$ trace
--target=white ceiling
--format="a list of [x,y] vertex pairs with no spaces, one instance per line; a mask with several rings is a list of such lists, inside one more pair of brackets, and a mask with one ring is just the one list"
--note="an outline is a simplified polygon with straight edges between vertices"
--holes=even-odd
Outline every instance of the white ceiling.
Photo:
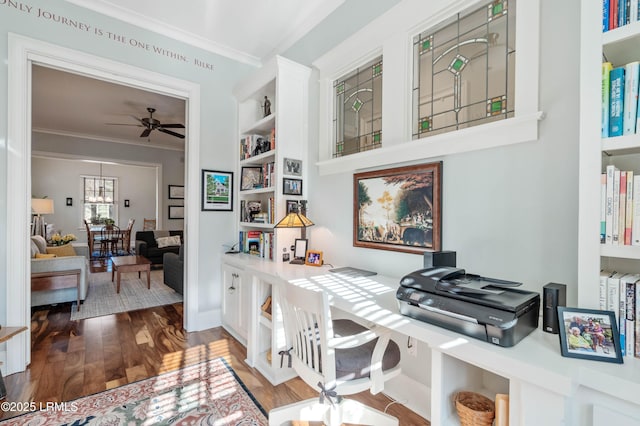
[[[287,49],[306,34],[346,0],[191,0],[187,3],[167,0],[66,0],[69,2],[230,58],[257,66],[266,59]],[[153,117],[163,123],[185,123],[185,101],[178,99],[39,66],[33,66],[33,98],[32,127],[35,132],[67,135],[92,140],[102,140],[183,150],[185,140],[156,131],[152,132],[149,138],[140,138],[143,129],[135,118],[148,117],[147,107],[156,108]],[[185,129],[169,129],[184,135]],[[118,123],[126,125],[111,125],[106,123]]]

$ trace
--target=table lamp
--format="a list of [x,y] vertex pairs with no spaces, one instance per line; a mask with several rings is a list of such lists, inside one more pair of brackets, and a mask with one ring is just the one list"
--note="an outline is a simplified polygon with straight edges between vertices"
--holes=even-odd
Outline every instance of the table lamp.
[[46,225],[41,215],[54,214],[54,200],[45,198],[41,199],[31,198],[31,211],[34,216],[33,221],[32,235],[42,235],[46,240]]
[[[296,239],[296,250],[298,246],[297,241],[302,240],[307,241],[306,236],[306,228],[315,224],[305,216],[306,212],[306,200],[302,200],[293,208],[289,211],[287,215],[275,225],[275,228],[301,228],[301,235],[300,240]],[[304,256],[301,261],[294,253],[294,258],[289,262],[293,264],[304,264]]]

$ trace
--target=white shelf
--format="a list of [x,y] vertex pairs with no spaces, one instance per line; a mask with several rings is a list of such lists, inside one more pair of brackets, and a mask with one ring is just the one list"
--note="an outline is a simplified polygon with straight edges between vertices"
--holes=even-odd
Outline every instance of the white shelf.
[[623,65],[632,61],[640,59],[637,47],[637,38],[640,33],[640,22],[633,23],[620,27],[602,34],[603,51],[607,59],[616,66]]
[[267,152],[254,156],[248,158],[240,161],[241,166],[245,165],[249,165],[260,164],[271,161],[274,161],[276,154],[276,150],[274,149]]
[[261,188],[248,190],[241,190],[240,193],[242,195],[250,195],[255,194],[270,193],[275,191],[275,187],[274,186],[270,186],[270,187]]
[[260,314],[259,319],[259,323],[264,326],[270,329],[272,329],[272,324],[271,320],[270,320],[262,315],[263,314]]
[[600,256],[611,257],[629,259],[635,259],[640,260],[640,246],[618,245],[605,244],[601,244],[600,249]]
[[250,227],[268,229],[274,228],[275,224],[271,223],[248,222],[247,222],[240,222],[240,225],[246,227]]
[[275,113],[273,113],[261,119],[245,129],[241,130],[241,133],[246,135],[253,134],[259,134],[270,133],[271,129],[275,128]]
[[609,155],[623,155],[640,153],[640,134],[635,134],[631,135],[619,136],[618,137],[602,138],[601,150]]

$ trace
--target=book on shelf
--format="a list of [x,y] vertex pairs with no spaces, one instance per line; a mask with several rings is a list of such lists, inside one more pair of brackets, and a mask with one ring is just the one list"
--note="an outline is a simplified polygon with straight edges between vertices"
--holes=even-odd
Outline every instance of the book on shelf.
[[610,105],[610,73],[613,67],[611,62],[603,62],[602,65],[602,100],[601,98],[602,106],[601,122],[602,137],[609,137],[609,127]]
[[619,1],[625,1],[623,0],[609,0],[609,30],[612,30],[618,27],[618,18],[619,12],[618,14]]
[[624,235],[626,224],[626,212],[627,196],[626,198],[627,185],[626,181],[627,179],[627,175],[626,171],[620,171],[619,206],[618,234],[618,245],[624,245]]
[[614,169],[613,188],[612,213],[612,244],[616,245],[619,244],[619,240],[620,208],[620,170],[617,168]]
[[632,223],[631,240],[631,244],[635,246],[640,246],[640,175],[634,175],[633,182],[633,216]]
[[624,230],[624,239],[623,241],[624,245],[631,245],[632,241],[633,210],[633,202],[634,172],[632,171],[626,171],[626,210]]
[[635,356],[635,341],[637,337],[635,333],[636,288],[640,279],[640,274],[633,274],[632,277],[626,280],[625,293],[625,332],[626,350],[625,352],[627,356]]
[[630,1],[631,0],[618,0],[618,27],[622,27],[628,23],[628,12]]
[[609,137],[621,136],[623,133],[623,119],[624,97],[625,70],[624,67],[615,67],[610,73],[610,102],[609,125]]
[[601,177],[601,201],[600,205],[601,209],[600,214],[600,243],[605,245],[606,241],[606,222],[607,224],[606,215],[606,202],[607,192],[606,190],[607,174],[602,172]]
[[605,205],[605,221],[606,219],[605,228],[605,240],[606,244],[613,244],[613,214],[614,192],[614,176],[616,167],[612,165],[608,165],[606,168],[606,196],[604,201]]
[[608,31],[609,29],[609,16],[610,0],[603,0],[603,4],[602,13],[603,17],[602,26],[602,31],[603,33]]
[[625,74],[623,112],[623,135],[636,134],[637,109],[638,101],[638,80],[640,76],[640,62],[634,61],[625,65]]
[[613,311],[615,314],[616,320],[619,321],[620,314],[619,313],[620,289],[620,280],[624,274],[616,272],[613,272],[607,279],[607,306],[606,310]]
[[636,282],[635,291],[635,311],[634,315],[635,321],[635,342],[634,340],[635,346],[634,353],[635,357],[640,358],[640,284]]
[[612,273],[611,271],[601,270],[600,274],[599,297],[599,310],[607,310],[607,292],[608,278],[611,277]]

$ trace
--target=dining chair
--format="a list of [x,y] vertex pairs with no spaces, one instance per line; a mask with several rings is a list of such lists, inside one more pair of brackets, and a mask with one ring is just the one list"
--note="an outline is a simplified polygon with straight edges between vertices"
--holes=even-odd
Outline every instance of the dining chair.
[[154,219],[148,219],[144,218],[143,226],[143,230],[145,231],[150,230],[155,230],[156,228],[156,220]]
[[315,398],[272,409],[269,413],[269,426],[280,426],[294,420],[307,421],[322,421],[330,425],[346,423],[369,424],[380,426],[398,426],[398,419],[353,400],[340,399],[342,395],[347,395],[369,390],[373,395],[383,390],[385,381],[400,374],[400,351],[398,345],[390,339],[390,330],[380,327],[367,328],[347,319],[332,319],[327,292],[286,284],[279,298],[288,350],[283,351],[283,356],[304,382],[320,389],[320,399]]
[[89,249],[89,254],[90,258],[94,258],[94,251],[96,248],[96,246],[100,246],[101,232],[91,232],[90,225],[88,221],[84,218],[84,222],[87,234],[87,242]]
[[109,255],[118,255],[118,246],[120,242],[121,238],[121,231],[119,227],[115,225],[111,225],[107,226],[104,226],[101,231],[100,248],[100,254],[103,258]]

